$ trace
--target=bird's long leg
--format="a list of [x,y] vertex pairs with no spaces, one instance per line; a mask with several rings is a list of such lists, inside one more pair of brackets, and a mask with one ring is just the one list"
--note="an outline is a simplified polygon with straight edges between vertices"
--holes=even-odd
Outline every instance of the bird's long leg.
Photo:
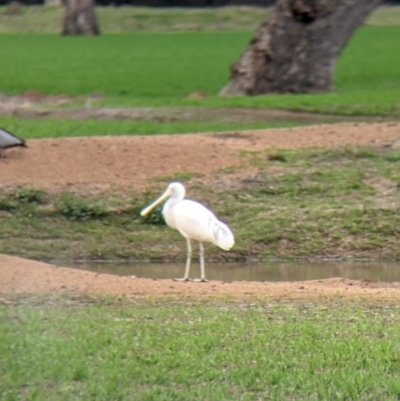
[[204,250],[203,243],[201,242],[199,242],[199,251],[200,267],[200,271],[201,275],[200,279],[194,280],[192,281],[203,282],[208,282],[208,281],[205,277],[205,269],[204,254]]
[[185,277],[181,278],[173,279],[176,281],[189,281],[189,275],[191,260],[192,250],[191,243],[189,238],[187,238],[187,255],[185,271],[184,276]]

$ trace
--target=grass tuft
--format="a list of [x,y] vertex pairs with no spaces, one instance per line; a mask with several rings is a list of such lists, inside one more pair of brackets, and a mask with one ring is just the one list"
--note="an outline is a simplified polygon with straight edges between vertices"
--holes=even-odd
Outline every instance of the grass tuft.
[[28,188],[23,188],[16,191],[12,191],[4,194],[0,198],[0,211],[17,212],[28,214],[36,213],[37,206],[45,204],[48,200],[45,192],[41,190],[36,189],[27,187]]
[[71,220],[78,221],[83,221],[91,219],[97,219],[107,217],[110,213],[108,209],[103,206],[98,204],[94,205],[90,204],[82,198],[70,193],[64,193],[60,198],[56,204],[56,211],[65,217]]

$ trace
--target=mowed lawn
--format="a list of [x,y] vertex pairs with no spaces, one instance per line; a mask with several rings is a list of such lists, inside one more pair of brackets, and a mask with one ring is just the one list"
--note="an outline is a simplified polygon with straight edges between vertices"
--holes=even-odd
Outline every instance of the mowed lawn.
[[9,297],[0,306],[0,331],[0,394],[2,400],[81,400],[106,401],[115,400],[156,401],[197,400],[219,401],[252,400],[361,400],[398,400],[400,392],[400,353],[399,308],[395,305],[367,305],[363,302],[323,301],[317,303],[213,301],[206,303],[172,299],[168,300],[139,301],[101,297],[92,298],[48,297]]
[[[356,32],[338,60],[337,67],[334,73],[336,90],[330,93],[314,95],[274,95],[240,98],[222,98],[217,96],[229,77],[229,67],[239,56],[252,36],[252,32],[179,32],[171,33],[143,32],[127,34],[103,35],[99,37],[72,37],[64,38],[54,35],[38,34],[34,35],[12,34],[0,35],[0,46],[2,50],[2,67],[0,71],[0,92],[14,94],[32,90],[54,95],[65,94],[73,96],[102,95],[106,97],[102,104],[133,106],[154,106],[191,105],[269,107],[329,113],[398,115],[400,110],[399,102],[400,88],[400,26],[365,26]],[[187,99],[188,94],[202,91],[207,97],[203,99]]]
[[181,98],[194,91],[202,90],[210,94],[215,94],[227,78],[229,65],[245,46],[250,37],[250,32],[239,32],[203,33],[146,33],[111,35],[104,35],[97,37],[61,37],[54,35],[0,35],[0,44],[3,54],[2,58],[3,66],[0,77],[1,91],[8,93],[18,93],[28,90],[34,90],[55,95],[59,94],[78,95],[98,94],[139,98]]
[[[217,95],[229,78],[229,67],[237,58],[252,36],[251,32],[222,31],[218,32],[143,32],[124,34],[105,34],[98,37],[70,37],[64,38],[51,34],[0,34],[0,46],[2,50],[2,67],[0,71],[0,93],[14,95],[31,91],[54,95],[67,95],[73,98],[65,107],[81,107],[85,105],[88,97],[94,97],[90,107],[225,107],[243,107],[270,108],[330,114],[382,116],[398,118],[400,114],[400,43],[400,26],[365,26],[356,33],[338,60],[335,76],[336,89],[330,93],[295,95],[274,95],[224,98]],[[83,120],[46,118],[41,120],[0,115],[0,124],[27,139],[49,137],[102,135],[131,135],[164,134],[262,128],[285,127],[305,124],[305,120],[232,122],[201,118],[188,121],[157,121],[153,119],[101,121],[89,118]],[[199,91],[206,97],[192,100],[188,95]]]

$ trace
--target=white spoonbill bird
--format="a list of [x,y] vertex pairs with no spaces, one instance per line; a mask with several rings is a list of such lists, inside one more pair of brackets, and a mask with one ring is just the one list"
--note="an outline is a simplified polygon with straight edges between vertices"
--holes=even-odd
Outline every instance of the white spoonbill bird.
[[193,280],[196,281],[207,282],[205,277],[204,256],[203,242],[210,242],[225,250],[230,250],[234,244],[234,237],[231,231],[227,225],[217,219],[215,215],[203,205],[193,200],[184,199],[185,195],[185,188],[180,182],[172,182],[168,186],[165,192],[158,199],[141,211],[141,216],[145,216],[154,208],[168,198],[167,202],[163,206],[162,213],[168,226],[177,230],[187,239],[187,253],[186,266],[183,278],[174,280],[179,281],[189,281],[189,275],[192,251],[191,240],[196,240],[199,242],[200,256],[200,265],[201,275],[200,280]]
[[9,132],[3,128],[0,128],[0,157],[4,157],[4,151],[5,149],[18,146],[27,147],[24,140],[20,138]]

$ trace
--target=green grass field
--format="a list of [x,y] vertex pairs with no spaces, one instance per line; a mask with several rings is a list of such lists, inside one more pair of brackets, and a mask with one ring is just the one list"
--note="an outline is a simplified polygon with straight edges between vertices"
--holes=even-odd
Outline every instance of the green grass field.
[[[335,77],[336,90],[330,93],[311,95],[273,95],[253,97],[223,98],[216,96],[227,80],[229,65],[237,58],[251,36],[251,32],[212,32],[144,33],[108,35],[92,38],[63,38],[53,35],[26,35],[12,34],[0,35],[0,45],[3,50],[0,78],[0,91],[7,94],[16,94],[34,90],[51,95],[65,94],[77,97],[99,95],[105,98],[92,102],[96,106],[151,106],[264,107],[335,114],[400,116],[400,78],[400,43],[397,39],[400,34],[400,26],[367,26],[360,29],[351,40],[338,61]],[[188,99],[188,95],[199,90],[208,96],[204,99]]]
[[7,304],[0,304],[0,371],[1,375],[0,392],[2,400],[93,400],[98,401],[121,400],[149,401],[190,400],[228,401],[263,400],[361,400],[398,400],[400,389],[399,375],[400,371],[399,349],[400,339],[398,306],[368,305],[364,303],[324,302],[316,304],[277,303],[210,302],[206,304],[192,302],[160,301],[148,302],[100,297],[86,299],[54,297],[7,297]]
[[[92,100],[93,107],[154,107],[163,106],[186,107],[238,107],[275,108],[316,113],[350,115],[400,116],[400,53],[400,27],[386,26],[381,27],[367,26],[358,31],[338,61],[335,79],[337,89],[332,93],[308,95],[274,95],[251,97],[222,98],[216,95],[228,78],[228,67],[240,53],[251,36],[249,32],[140,33],[132,34],[108,35],[92,38],[63,38],[53,35],[26,35],[12,34],[0,35],[0,46],[3,50],[0,78],[0,91],[7,94],[17,94],[32,90],[54,95],[65,94],[73,96],[72,104],[62,107],[81,107],[88,96],[97,95],[99,100]],[[0,116],[0,125],[7,127],[27,139],[40,137],[133,134],[177,133],[277,127],[300,125],[300,121],[275,122],[255,121],[251,123],[203,121],[177,122],[160,122],[149,120],[132,121],[64,120],[45,119],[41,120]],[[201,91],[208,95],[203,99],[189,99],[188,94]]]
[[[229,78],[229,65],[236,60],[252,36],[252,31],[265,15],[260,10],[249,8],[225,8],[213,10],[167,10],[136,8],[98,8],[99,18],[104,33],[99,37],[58,37],[54,22],[61,18],[60,8],[36,7],[23,8],[14,15],[7,15],[4,6],[0,14],[0,47],[2,51],[2,67],[0,71],[0,93],[12,95],[33,91],[54,95],[66,94],[73,97],[68,105],[54,107],[78,108],[85,105],[88,98],[95,96],[91,101],[91,107],[233,107],[268,108],[352,116],[381,116],[397,119],[400,115],[400,41],[400,22],[395,18],[400,15],[396,8],[380,8],[373,13],[365,26],[356,32],[338,60],[335,76],[335,90],[330,93],[306,95],[273,95],[250,97],[220,98],[218,93]],[[189,121],[161,122],[150,119],[137,121],[120,121],[34,119],[0,116],[0,124],[28,139],[41,137],[64,136],[177,133],[291,126],[306,123],[294,120],[287,121],[221,122],[206,119]],[[193,92],[203,92],[206,96],[202,99],[187,98]]]
[[[155,105],[186,104],[193,104],[184,98],[192,92],[202,91],[211,96],[215,96],[227,80],[229,66],[239,55],[251,37],[250,32],[186,32],[182,33],[144,33],[113,35],[105,35],[98,37],[74,37],[62,38],[52,35],[0,35],[0,45],[3,50],[0,78],[2,92],[13,94],[34,90],[49,94],[87,95],[94,94],[130,98],[139,105],[152,104],[152,98]],[[400,61],[400,45],[397,39],[400,32],[400,27],[364,27],[357,32],[339,59],[335,75],[337,92],[352,93],[354,97],[375,92],[376,103],[382,101],[379,94],[396,93],[400,82],[400,73],[397,67]],[[263,96],[247,99],[221,99],[221,103],[244,105],[269,106],[276,100],[280,108],[285,101],[288,108],[292,104],[301,106],[303,95],[287,95],[278,103],[279,96]],[[317,105],[326,95],[329,102],[329,94],[304,96],[304,104],[315,96]]]
[[42,138],[73,137],[92,136],[115,135],[155,135],[206,132],[214,132],[226,130],[275,128],[292,127],[301,125],[305,123],[295,121],[281,122],[258,122],[250,123],[201,121],[181,122],[168,122],[146,121],[122,120],[124,121],[88,119],[83,120],[69,119],[45,119],[41,120],[33,119],[0,116],[0,126],[6,127],[12,132],[23,133],[23,138]]
[[131,98],[160,98],[167,103],[168,99],[181,98],[193,92],[202,90],[213,95],[227,78],[229,64],[246,44],[251,34],[243,32],[196,33],[147,33],[112,35],[105,35],[98,37],[71,37],[63,38],[53,35],[0,35],[0,45],[4,52],[3,61],[3,68],[0,76],[1,90],[6,93],[18,93],[34,89],[44,93],[78,95],[103,94],[107,96],[125,96]]

